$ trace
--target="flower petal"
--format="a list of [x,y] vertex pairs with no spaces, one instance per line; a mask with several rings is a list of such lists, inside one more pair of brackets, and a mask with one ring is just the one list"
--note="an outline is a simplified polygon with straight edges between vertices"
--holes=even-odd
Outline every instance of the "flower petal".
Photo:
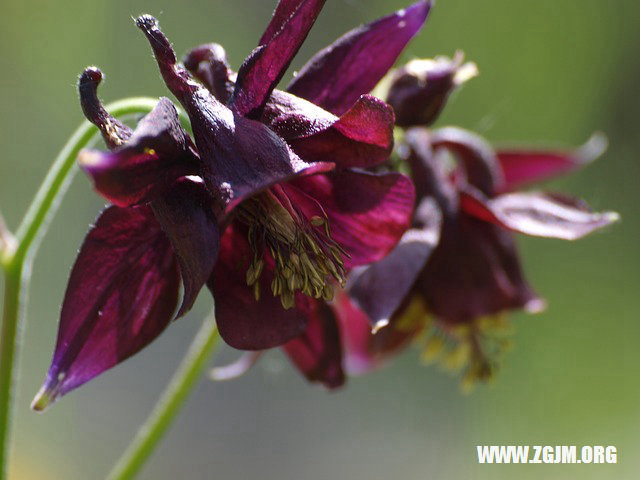
[[431,1],[420,1],[407,8],[352,30],[318,53],[304,66],[287,88],[289,92],[306,99],[337,115],[346,112],[361,95],[369,93],[393,65],[405,46],[420,29],[424,23],[431,6]]
[[52,363],[43,386],[34,401],[33,408],[40,411],[58,398],[126,359],[143,348],[158,336],[171,320],[177,304],[180,278],[171,245],[148,207],[122,208],[111,206],[104,211],[86,237],[72,271],[63,303],[57,341]]
[[454,58],[438,57],[434,59],[419,59],[413,60],[395,72],[386,100],[394,109],[396,116],[396,126],[407,127],[432,124],[437,118],[444,107],[451,92],[463,83],[477,75],[477,67],[472,63],[462,63],[463,57],[462,52],[458,52]]
[[235,85],[232,79],[236,76],[231,70],[227,61],[226,53],[224,49],[221,45],[214,43],[197,46],[189,52],[183,59],[183,63],[192,75],[205,85],[210,92],[221,102],[226,104],[231,96]]
[[408,230],[402,237],[399,243],[389,255],[376,263],[354,270],[347,287],[351,300],[370,318],[372,329],[377,330],[388,325],[393,315],[408,297],[419,274],[439,241],[441,221],[441,214],[432,199],[424,199],[418,209],[418,215],[423,221],[421,227]]
[[361,375],[379,367],[394,354],[410,344],[411,340],[422,331],[424,323],[417,322],[409,328],[401,327],[394,317],[389,325],[374,332],[372,331],[370,318],[352,300],[345,292],[341,291],[337,295],[332,307],[338,320],[343,346],[344,368],[349,375]]
[[272,91],[278,84],[307,35],[324,5],[326,0],[298,0],[297,2],[287,1],[278,6],[271,24],[267,28],[258,48],[247,58],[239,70],[234,94],[231,100],[232,109],[239,115],[257,119]]
[[294,151],[308,162],[334,161],[338,168],[360,167],[362,168],[375,166],[387,160],[393,147],[393,137],[394,115],[392,108],[384,102],[370,95],[362,95],[350,109],[328,128],[312,134],[305,134],[287,140]]
[[200,167],[198,154],[190,138],[181,126],[177,112],[170,100],[162,97],[155,108],[141,120],[136,129],[126,143],[111,152],[103,152],[95,150],[83,150],[78,158],[81,167],[91,178],[97,191],[115,205],[125,207],[152,200],[165,192],[178,178],[199,173]]
[[212,208],[212,201],[203,183],[192,178],[185,178],[178,181],[168,193],[151,203],[152,208],[156,218],[170,240],[179,263],[184,289],[183,301],[179,311],[177,317],[184,315],[192,306],[199,292],[210,276],[217,259],[220,239],[219,227]]
[[594,213],[582,202],[565,197],[537,192],[503,194],[491,199],[486,199],[478,192],[467,191],[461,193],[461,208],[466,212],[479,218],[516,232],[536,236],[569,240],[575,240],[581,238],[618,220],[620,216],[614,212]]
[[183,105],[190,118],[195,140],[203,165],[203,174],[206,185],[215,196],[220,198],[221,208],[229,211],[243,199],[271,185],[298,176],[332,169],[334,164],[310,164],[303,161],[291,151],[287,144],[265,125],[238,115],[219,102],[207,89],[192,79],[187,71],[176,63],[175,55],[168,40],[160,30],[155,19],[147,15],[137,18],[137,25],[147,36],[166,84]]
[[403,175],[395,173],[381,174],[347,170],[325,175],[316,175],[297,179],[283,187],[294,205],[302,210],[308,219],[314,216],[327,217],[332,239],[345,250],[349,257],[344,259],[346,269],[380,260],[395,247],[402,235],[410,226],[415,198],[414,188],[410,180]]
[[97,96],[97,89],[103,78],[102,72],[96,67],[87,67],[80,76],[78,86],[81,105],[84,114],[87,119],[98,127],[109,149],[113,149],[123,144],[133,133],[129,127],[112,116],[107,112]]
[[[272,295],[270,285],[273,278],[273,271],[265,266],[259,281],[261,291],[259,300],[255,299],[253,289],[246,285],[246,272],[253,254],[250,249],[246,238],[233,223],[226,230],[221,240],[220,257],[207,284],[215,299],[217,321],[221,336],[232,347],[243,350],[263,350],[281,345],[303,333],[307,323],[307,314],[297,308],[283,309],[280,298]],[[305,308],[307,300],[305,296],[298,294],[297,299]]]
[[512,149],[498,149],[497,154],[505,179],[504,191],[512,191],[531,183],[542,181],[573,171],[593,161],[604,153],[607,147],[607,140],[605,135],[601,133],[595,133],[583,146],[573,151],[555,151]]
[[503,188],[504,180],[496,155],[491,146],[480,136],[472,132],[456,127],[446,127],[434,131],[431,137],[431,143],[434,149],[445,148],[453,153],[461,164],[468,182],[486,195],[490,196]]
[[345,377],[342,368],[342,350],[339,329],[334,315],[330,307],[322,301],[315,301],[309,316],[309,320],[305,332],[299,337],[286,343],[283,348],[294,364],[305,376],[309,381],[322,383],[328,388],[336,388],[344,385]]
[[543,301],[537,297],[524,278],[513,239],[511,234],[491,224],[484,222],[462,213],[456,216],[444,216],[439,245],[431,255],[416,284],[415,289],[424,299],[430,312],[445,324],[454,325],[467,322],[479,317],[496,314],[506,310],[523,308],[531,312],[539,311],[544,305]]

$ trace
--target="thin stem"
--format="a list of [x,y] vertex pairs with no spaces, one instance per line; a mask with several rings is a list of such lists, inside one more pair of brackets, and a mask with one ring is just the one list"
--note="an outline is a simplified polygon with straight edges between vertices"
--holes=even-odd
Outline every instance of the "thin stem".
[[126,480],[133,479],[153,452],[180,410],[188,396],[194,387],[215,348],[218,343],[219,335],[216,327],[214,313],[207,317],[194,339],[188,351],[164,392],[146,421],[138,431],[135,437],[106,480]]
[[[52,165],[25,216],[15,238],[4,228],[4,235],[0,251],[0,266],[6,274],[2,319],[0,323],[0,480],[6,480],[11,420],[11,404],[13,395],[14,369],[17,346],[17,333],[22,311],[22,301],[29,282],[30,263],[35,249],[34,241],[43,235],[47,221],[53,214],[66,190],[79,151],[87,146],[97,132],[97,128],[85,121],[74,133],[58,155]],[[132,98],[113,103],[106,108],[115,117],[149,113],[157,103],[157,99],[147,98]],[[180,112],[181,120],[186,120],[185,114]]]
[[9,437],[12,405],[13,375],[18,325],[21,307],[21,289],[23,282],[23,265],[10,263],[6,267],[6,275],[4,289],[4,301],[2,322],[0,326],[0,479],[5,480],[7,473],[7,463],[9,451]]

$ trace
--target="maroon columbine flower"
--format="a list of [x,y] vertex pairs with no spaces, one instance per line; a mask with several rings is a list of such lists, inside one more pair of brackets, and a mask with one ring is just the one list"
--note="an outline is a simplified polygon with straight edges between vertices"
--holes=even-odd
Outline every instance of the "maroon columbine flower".
[[[96,87],[102,75],[94,68],[84,73],[80,83],[83,111],[100,129],[112,152],[84,151],[78,159],[99,192],[115,205],[104,211],[85,240],[71,275],[65,298],[53,363],[33,407],[41,408],[141,349],[156,337],[173,317],[181,275],[185,290],[179,316],[188,310],[206,279],[214,296],[219,330],[226,342],[239,349],[258,350],[286,344],[310,377],[332,376],[329,382],[340,383],[340,365],[313,374],[311,363],[334,348],[326,343],[338,327],[324,324],[322,299],[331,299],[335,284],[343,284],[348,269],[378,260],[393,248],[410,223],[415,193],[409,178],[396,173],[380,174],[364,170],[386,161],[393,145],[393,111],[387,104],[365,93],[380,79],[425,20],[430,4],[425,0],[339,39],[333,50],[320,52],[289,87],[301,97],[274,90],[324,5],[324,1],[281,0],[260,42],[235,76],[228,67],[220,46],[197,47],[186,59],[187,68],[176,62],[175,54],[153,17],[143,16],[135,21],[149,39],[166,84],[188,113],[195,141],[181,128],[175,108],[166,98],[133,131],[107,114],[97,99]],[[378,55],[361,50],[369,41],[377,46]]]
[[[182,278],[184,294],[177,318],[190,309],[200,289],[208,279],[217,257],[219,246],[219,227],[213,209],[213,200],[201,180],[190,175],[198,171],[198,155],[188,135],[180,125],[176,109],[168,99],[162,98],[152,112],[142,119],[134,131],[108,114],[99,102],[96,91],[103,75],[97,68],[88,68],[80,77],[79,86],[82,108],[88,119],[98,126],[111,152],[96,159],[96,153],[86,152],[83,157],[84,167],[106,183],[118,187],[112,191],[105,187],[108,198],[128,200],[104,209],[87,235],[72,270],[63,304],[55,353],[45,382],[33,403],[33,408],[41,410],[61,396],[136,353],[159,335],[174,317]],[[166,184],[150,183],[157,170],[170,172]],[[97,174],[109,162],[119,165],[119,170]]]
[[[354,273],[349,283],[349,296],[342,295],[338,310],[347,352],[347,363],[352,371],[366,371],[406,344],[419,333],[426,330],[429,337],[424,353],[427,360],[435,359],[446,346],[450,350],[444,362],[453,368],[467,367],[464,382],[489,379],[494,369],[496,359],[508,342],[501,335],[506,326],[502,313],[516,309],[537,312],[545,305],[528,285],[521,269],[511,232],[574,241],[617,220],[616,213],[593,213],[584,203],[556,194],[533,192],[511,192],[515,187],[569,170],[598,156],[602,150],[596,141],[578,152],[494,151],[483,139],[469,132],[455,128],[445,128],[431,132],[420,127],[407,131],[408,160],[417,191],[418,207],[413,229],[408,231],[394,251],[382,261]],[[457,163],[456,169],[448,169],[450,155]],[[374,333],[367,332],[373,325]]]

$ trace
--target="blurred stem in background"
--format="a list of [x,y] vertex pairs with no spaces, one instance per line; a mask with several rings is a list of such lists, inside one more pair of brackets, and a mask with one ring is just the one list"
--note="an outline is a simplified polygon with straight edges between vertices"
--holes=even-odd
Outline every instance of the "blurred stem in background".
[[215,321],[215,316],[213,312],[204,320],[181,364],[157,403],[154,409],[108,477],[107,480],[129,480],[134,478],[156,447],[164,435],[195,385],[219,341],[219,336]]
[[[75,161],[80,150],[88,145],[98,132],[97,127],[85,121],[74,133],[54,161],[24,218],[15,237],[10,233],[0,214],[0,264],[5,275],[3,309],[0,327],[0,480],[6,480],[9,453],[11,418],[18,331],[25,328],[20,323],[24,309],[23,301],[28,286],[32,262],[37,246],[35,241],[43,236],[48,221],[56,211],[75,171]],[[147,423],[143,427],[115,471],[121,471],[115,479],[131,478],[139,470],[165,432],[192,388],[218,338],[214,317],[210,316],[200,330],[181,366]],[[113,116],[120,117],[150,113],[158,101],[154,98],[130,98],[109,105],[107,109]],[[181,122],[189,124],[185,114],[180,112]]]

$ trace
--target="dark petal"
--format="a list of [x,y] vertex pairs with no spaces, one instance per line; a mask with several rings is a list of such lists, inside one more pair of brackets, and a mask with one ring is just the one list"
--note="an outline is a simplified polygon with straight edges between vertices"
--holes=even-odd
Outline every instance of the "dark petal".
[[507,310],[523,308],[532,312],[540,310],[544,305],[527,284],[522,271],[514,242],[510,233],[492,225],[463,214],[452,217],[444,217],[440,242],[428,261],[416,284],[416,290],[424,299],[430,312],[446,324],[458,324],[468,322],[478,317],[496,314]]
[[388,325],[393,315],[407,299],[419,274],[438,242],[440,234],[441,215],[433,200],[424,199],[418,208],[418,214],[423,224],[422,228],[409,229],[402,237],[399,243],[391,253],[380,261],[355,270],[349,280],[347,289],[352,300],[369,318],[373,329],[377,330]]
[[271,23],[267,28],[258,48],[248,57],[240,68],[238,74],[235,92],[231,100],[232,109],[240,115],[252,118],[258,118],[273,89],[277,86],[306,37],[323,7],[326,0],[298,0],[297,2],[287,1],[278,6]]
[[452,59],[444,57],[438,57],[433,60],[414,60],[395,72],[386,101],[394,108],[396,116],[396,125],[403,127],[420,126],[426,126],[432,124],[437,118],[444,107],[451,92],[460,85],[477,74],[477,69],[474,63],[462,63],[463,58],[460,54]]
[[496,153],[504,174],[505,182],[503,191],[512,191],[531,183],[542,181],[576,170],[593,161],[604,153],[607,147],[607,140],[603,133],[595,133],[583,146],[573,151],[556,151],[513,149],[499,149]]
[[111,206],[104,211],[86,237],[72,271],[63,303],[56,347],[51,366],[44,384],[34,401],[33,408],[41,410],[61,396],[88,381],[139,351],[157,337],[172,319],[178,300],[180,277],[171,245],[148,207],[122,208]]
[[220,102],[204,87],[192,79],[186,70],[176,64],[175,55],[168,40],[159,29],[154,17],[142,16],[136,22],[148,38],[166,84],[183,105],[190,118],[197,147],[203,164],[204,178],[208,188],[221,202],[220,208],[229,210],[244,198],[270,186],[297,176],[332,169],[334,164],[307,164],[291,151],[287,144],[266,126],[258,122],[237,115]]
[[310,135],[302,135],[297,138],[288,139],[288,142],[296,153],[309,162],[333,161],[338,168],[360,167],[362,168],[375,166],[387,160],[393,148],[393,137],[394,115],[392,108],[381,100],[369,95],[363,95],[350,109],[328,128]]
[[283,186],[292,202],[308,219],[314,216],[327,217],[331,236],[346,252],[350,257],[344,258],[347,269],[380,260],[394,248],[403,234],[410,226],[415,198],[413,185],[407,177],[398,173],[378,174],[348,170],[325,175],[316,175],[297,179],[289,184]]
[[472,132],[455,127],[446,127],[434,131],[431,137],[431,142],[434,149],[445,148],[453,153],[461,164],[468,182],[486,195],[490,196],[503,188],[504,180],[497,158],[492,148],[483,138]]
[[199,46],[191,50],[183,59],[183,63],[193,76],[205,85],[214,96],[221,102],[226,104],[233,92],[234,86],[232,79],[233,74],[227,62],[226,53],[223,47],[218,44],[213,43]]
[[431,5],[431,1],[420,1],[407,8],[352,30],[318,53],[304,66],[287,88],[289,92],[306,99],[337,115],[346,112],[361,95],[369,93],[393,65],[405,46],[420,29],[425,21]]
[[97,191],[115,205],[124,207],[152,200],[165,192],[181,176],[200,174],[199,157],[191,139],[181,126],[176,109],[169,99],[161,98],[155,108],[141,120],[133,134],[124,145],[111,152],[104,152],[93,150],[85,150],[80,153],[78,160],[80,165],[91,178]]
[[178,260],[184,287],[183,301],[177,317],[184,315],[192,306],[196,299],[199,292],[210,276],[218,256],[220,238],[219,227],[212,208],[212,201],[203,183],[190,178],[184,178],[177,182],[167,194],[155,200],[151,205],[156,218],[170,240]]
[[78,86],[82,110],[86,118],[92,123],[98,127],[109,149],[113,149],[123,144],[131,136],[132,131],[129,127],[113,117],[104,108],[97,95],[97,88],[103,78],[102,72],[96,67],[90,67],[85,69],[79,78]]
[[458,194],[457,187],[450,179],[449,173],[446,168],[446,163],[441,161],[432,148],[431,139],[431,131],[422,127],[408,129],[404,139],[409,148],[402,150],[411,172],[411,177],[416,189],[416,196],[418,200],[428,197],[433,197],[442,211],[446,212],[455,212],[458,207]]
[[[212,275],[207,285],[212,292],[215,302],[217,323],[222,337],[232,347],[243,350],[263,350],[281,345],[303,333],[307,323],[307,314],[297,308],[284,309],[279,298],[272,295],[270,285],[273,278],[273,269],[266,266],[260,278],[260,299],[256,301],[252,288],[248,287],[246,281],[246,272],[253,255],[245,235],[233,224],[226,229],[221,241],[220,256]],[[302,295],[297,295],[297,302],[304,308],[308,299]]]
[[344,385],[345,377],[342,368],[342,349],[340,335],[336,319],[331,309],[325,302],[315,301],[312,305],[306,330],[301,336],[285,344],[283,348],[294,364],[305,376],[309,381],[321,383],[328,388],[336,388]]
[[379,367],[393,355],[398,353],[410,343],[422,329],[424,324],[419,323],[409,328],[399,328],[394,318],[389,325],[373,334],[370,319],[350,298],[346,293],[341,291],[337,295],[332,307],[338,320],[343,346],[344,368],[349,375],[360,375]]
[[461,193],[461,208],[466,212],[476,217],[516,232],[536,236],[569,240],[575,240],[581,238],[618,220],[620,216],[615,212],[593,213],[583,202],[565,197],[537,192],[517,193],[507,193],[491,199],[484,198],[479,192],[466,191]]

